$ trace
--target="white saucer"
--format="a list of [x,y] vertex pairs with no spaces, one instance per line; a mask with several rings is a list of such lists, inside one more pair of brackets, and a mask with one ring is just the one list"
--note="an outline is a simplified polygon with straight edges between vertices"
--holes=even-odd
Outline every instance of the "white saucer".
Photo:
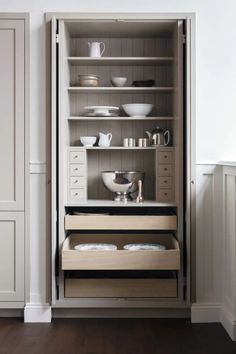
[[158,244],[144,243],[137,243],[135,244],[128,244],[123,247],[126,250],[131,251],[148,250],[153,250],[158,251],[165,250],[166,248],[166,246]]
[[74,246],[74,249],[80,251],[115,251],[117,250],[117,246],[112,244],[100,243],[89,243],[85,244],[79,244]]

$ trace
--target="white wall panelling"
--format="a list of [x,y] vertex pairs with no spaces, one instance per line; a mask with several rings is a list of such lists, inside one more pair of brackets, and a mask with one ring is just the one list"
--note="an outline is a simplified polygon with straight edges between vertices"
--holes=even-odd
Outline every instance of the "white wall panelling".
[[229,334],[232,339],[236,340],[236,225],[235,221],[236,217],[236,166],[225,166],[222,162],[221,164],[203,165],[197,165],[197,177],[196,194],[197,198],[196,215],[197,224],[196,233],[196,301],[192,306],[192,322],[221,322]]

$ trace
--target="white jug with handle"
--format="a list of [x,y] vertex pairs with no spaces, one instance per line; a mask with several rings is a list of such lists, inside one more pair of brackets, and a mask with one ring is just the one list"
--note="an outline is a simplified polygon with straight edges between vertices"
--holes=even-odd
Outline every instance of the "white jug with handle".
[[101,147],[106,147],[110,146],[110,143],[112,138],[112,134],[110,133],[106,134],[99,132],[99,140],[98,145]]
[[[89,50],[89,56],[92,57],[101,57],[103,54],[105,50],[105,44],[102,42],[88,42]],[[103,48],[101,51],[101,46],[103,46]]]

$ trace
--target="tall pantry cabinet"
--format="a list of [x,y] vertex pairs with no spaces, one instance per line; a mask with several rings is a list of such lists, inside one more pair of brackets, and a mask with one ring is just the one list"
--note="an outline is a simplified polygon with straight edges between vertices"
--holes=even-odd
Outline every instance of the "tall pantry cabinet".
[[[185,308],[190,306],[190,198],[189,187],[191,170],[190,143],[190,121],[189,96],[186,92],[189,82],[186,38],[188,34],[189,23],[187,18],[159,15],[115,15],[51,14],[51,19],[52,157],[52,301],[53,307],[138,308],[152,307]],[[132,200],[127,203],[114,201],[114,195],[103,186],[101,174],[103,170],[145,171],[144,190],[144,203],[139,204]],[[145,131],[151,131],[157,126],[171,132],[171,140],[168,146],[159,145],[127,147],[122,144],[125,137],[145,137]],[[151,103],[155,106],[149,116],[127,116],[121,106],[127,103]],[[99,132],[112,133],[111,146],[82,146],[80,136],[98,136]],[[96,242],[111,243],[117,246],[117,251],[78,251],[74,247],[79,244]],[[119,115],[99,116],[95,114],[86,114],[85,106],[105,106],[119,106]],[[149,250],[127,251],[124,246],[133,243],[160,243],[166,248],[161,251]],[[82,74],[99,75],[99,87],[84,87],[79,85],[77,77]],[[89,57],[88,42],[104,42],[106,50],[101,58]],[[113,87],[109,81],[115,76],[127,76],[127,84],[123,87]],[[132,85],[133,80],[156,80],[153,87],[136,87]]]
[[0,177],[1,181],[0,186],[0,308],[24,307],[25,285],[24,275],[25,255],[25,232],[26,228],[25,217],[27,202],[25,197],[27,188],[26,181],[26,172],[25,174],[27,160],[26,153],[26,124],[27,108],[26,57],[27,43],[26,34],[28,23],[28,15],[0,14],[0,129]]

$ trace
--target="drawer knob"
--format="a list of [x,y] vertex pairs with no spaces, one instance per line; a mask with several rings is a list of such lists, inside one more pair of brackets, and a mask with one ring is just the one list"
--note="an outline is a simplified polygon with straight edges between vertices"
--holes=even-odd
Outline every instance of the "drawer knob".
[[79,194],[77,192],[73,194],[76,196]]
[[167,180],[164,180],[164,183],[167,183]]
[[167,155],[164,155],[165,160],[167,157]]
[[78,168],[74,168],[74,171],[78,171]]
[[78,155],[76,155],[75,154],[74,159],[77,159],[78,157]]
[[166,197],[168,195],[166,191],[164,194]]
[[75,180],[74,183],[78,183],[78,180]]
[[165,166],[164,171],[167,171],[167,168]]

